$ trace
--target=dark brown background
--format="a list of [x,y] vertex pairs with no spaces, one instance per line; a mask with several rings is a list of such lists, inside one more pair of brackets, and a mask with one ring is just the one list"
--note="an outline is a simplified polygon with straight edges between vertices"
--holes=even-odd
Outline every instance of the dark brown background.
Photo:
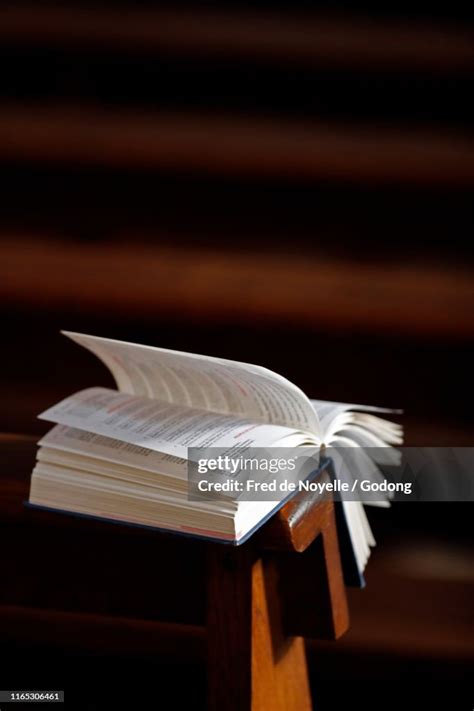
[[[0,10],[1,103],[0,304],[3,330],[0,431],[43,433],[35,414],[72,390],[112,382],[102,365],[58,334],[62,328],[259,363],[286,375],[313,397],[404,407],[408,445],[472,445],[473,409],[470,402],[474,338],[473,217],[474,150],[471,101],[474,54],[472,13],[453,4],[427,14],[422,3],[290,3],[180,3],[168,8],[152,2],[4,4]],[[431,703],[461,690],[472,661],[472,506],[409,505],[371,514],[380,545],[368,570],[368,589],[352,594],[353,628],[344,640],[332,646],[309,644],[315,697],[327,709],[331,700],[389,687],[402,698],[409,681]],[[84,657],[77,648],[57,650],[45,639],[41,657],[24,642],[5,642],[10,661],[5,673],[20,669],[32,684],[54,668],[80,696],[81,677],[110,683],[117,667],[127,671],[127,690],[142,687],[142,699],[151,697],[151,684],[170,675],[165,662],[121,652],[116,657]],[[200,672],[194,663],[185,670],[199,685]]]

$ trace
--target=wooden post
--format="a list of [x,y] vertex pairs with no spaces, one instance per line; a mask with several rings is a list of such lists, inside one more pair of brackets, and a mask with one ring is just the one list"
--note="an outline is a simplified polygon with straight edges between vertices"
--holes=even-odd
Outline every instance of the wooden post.
[[288,637],[284,631],[280,597],[278,593],[278,563],[274,553],[257,554],[253,547],[248,544],[236,549],[226,549],[222,546],[211,546],[209,552],[208,618],[207,623],[208,645],[209,711],[242,711],[246,709],[253,711],[311,711],[311,702],[303,637]]
[[225,709],[231,711],[308,711],[312,708],[303,636],[337,639],[348,627],[348,610],[339,555],[333,502],[306,494],[289,502],[251,541],[237,548],[215,544],[208,547],[208,577],[207,622],[209,692],[209,710],[214,711]]

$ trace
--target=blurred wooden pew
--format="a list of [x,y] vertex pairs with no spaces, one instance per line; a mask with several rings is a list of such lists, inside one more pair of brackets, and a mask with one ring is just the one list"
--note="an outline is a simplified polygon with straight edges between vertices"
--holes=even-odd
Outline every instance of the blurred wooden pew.
[[104,318],[119,312],[124,319],[138,315],[151,320],[168,316],[198,318],[202,324],[226,322],[243,323],[266,321],[284,327],[300,326],[306,329],[339,332],[345,330],[453,339],[474,338],[474,288],[471,270],[407,264],[404,260],[354,263],[348,260],[331,259],[315,252],[302,256],[260,250],[243,253],[235,248],[208,249],[189,246],[164,247],[141,243],[133,234],[119,242],[75,243],[20,236],[0,241],[0,298],[4,303],[53,311],[79,306],[84,313],[101,313]]
[[76,45],[92,48],[167,52],[179,55],[187,54],[219,57],[232,56],[241,62],[249,58],[253,61],[281,61],[309,65],[334,64],[346,66],[371,67],[450,72],[460,72],[474,69],[474,45],[472,33],[464,27],[454,24],[446,26],[414,20],[372,19],[361,17],[354,8],[352,14],[341,16],[304,11],[295,7],[289,12],[284,10],[212,9],[198,6],[174,8],[125,6],[110,8],[89,4],[87,8],[72,4],[67,6],[22,4],[18,6],[5,6],[0,9],[0,35],[3,41],[21,44],[61,45],[66,49]]
[[383,130],[378,128],[325,125],[320,123],[214,116],[196,114],[128,112],[124,110],[106,111],[84,106],[78,109],[60,105],[43,107],[17,105],[0,107],[0,157],[7,160],[99,166],[108,165],[118,168],[156,169],[207,174],[290,178],[304,180],[339,180],[355,182],[461,186],[474,185],[474,142],[471,137],[434,131],[430,128]]

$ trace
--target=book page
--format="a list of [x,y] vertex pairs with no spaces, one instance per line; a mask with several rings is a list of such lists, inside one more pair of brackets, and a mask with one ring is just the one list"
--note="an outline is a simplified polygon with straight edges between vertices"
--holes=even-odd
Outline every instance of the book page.
[[267,369],[252,365],[221,359],[169,350],[69,332],[62,332],[73,340],[93,352],[109,368],[117,383],[118,389],[122,392],[197,409],[239,416],[261,422],[306,430],[316,436],[320,435],[319,419],[317,413],[304,393],[291,382]]
[[316,400],[312,399],[311,403],[318,415],[323,439],[326,445],[331,444],[335,435],[345,429],[350,425],[357,425],[373,433],[387,444],[401,444],[403,440],[403,429],[400,425],[369,413],[399,414],[400,410],[363,405]]
[[187,447],[207,447],[238,448],[271,446],[296,431],[280,426],[257,423],[245,417],[236,417],[118,392],[104,388],[89,388],[73,395],[58,403],[41,414],[38,418],[65,425],[178,457],[187,458]]
[[38,442],[38,446],[102,460],[107,463],[111,462],[152,473],[156,473],[183,480],[187,480],[187,460],[123,441],[86,431],[62,425],[56,425]]

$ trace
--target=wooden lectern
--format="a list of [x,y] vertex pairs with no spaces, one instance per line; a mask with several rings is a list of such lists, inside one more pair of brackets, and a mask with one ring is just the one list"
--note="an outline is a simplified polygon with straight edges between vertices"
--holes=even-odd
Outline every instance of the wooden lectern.
[[[70,633],[103,618],[105,630],[110,620],[123,619],[123,632],[126,636],[130,620],[149,621],[155,633],[161,628],[167,645],[174,634],[182,637],[188,630],[205,629],[208,677],[208,707],[213,711],[263,711],[304,711],[312,708],[305,657],[304,637],[336,639],[348,628],[348,612],[339,554],[333,503],[307,494],[289,502],[247,542],[237,547],[165,533],[24,508],[36,451],[35,438],[6,435],[0,437],[0,518],[5,532],[0,543],[1,566],[11,571],[0,590],[0,635],[33,635],[41,629],[43,636],[58,614]],[[73,625],[80,613],[85,623]],[[51,634],[59,634],[57,624]]]

